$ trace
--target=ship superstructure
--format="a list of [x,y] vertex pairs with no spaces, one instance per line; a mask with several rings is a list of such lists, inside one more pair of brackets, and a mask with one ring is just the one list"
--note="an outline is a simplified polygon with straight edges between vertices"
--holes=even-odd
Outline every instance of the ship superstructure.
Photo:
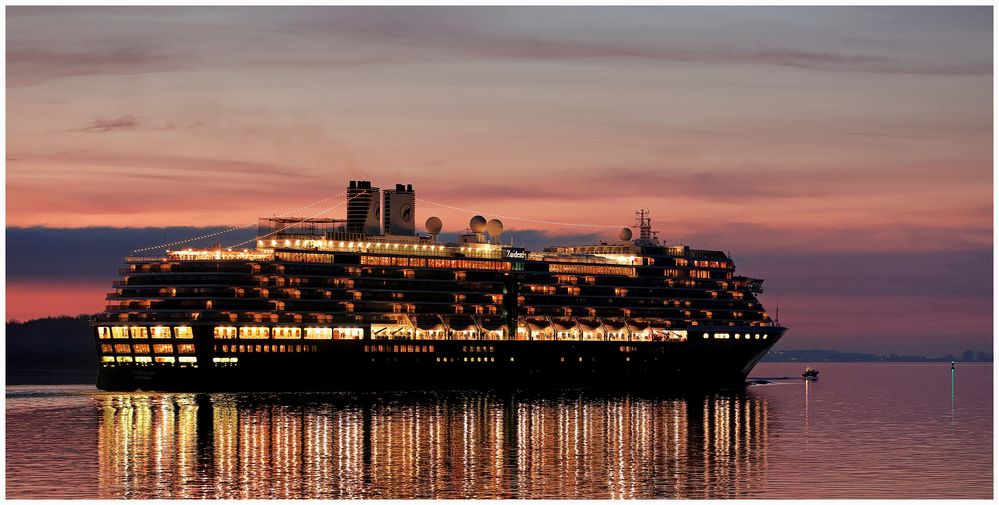
[[456,242],[440,242],[441,219],[427,219],[427,234],[415,234],[415,193],[410,184],[383,191],[366,181],[351,181],[347,192],[347,219],[274,217],[260,219],[255,247],[170,250],[158,257],[128,257],[105,311],[93,322],[100,363],[98,386],[104,389],[225,390],[331,390],[433,387],[637,386],[670,389],[740,384],[754,365],[786,330],[774,324],[757,298],[763,281],[735,275],[734,261],[723,252],[660,244],[645,210],[637,216],[638,239],[625,227],[616,240],[592,245],[546,247],[538,252],[502,243],[503,222],[474,216]]

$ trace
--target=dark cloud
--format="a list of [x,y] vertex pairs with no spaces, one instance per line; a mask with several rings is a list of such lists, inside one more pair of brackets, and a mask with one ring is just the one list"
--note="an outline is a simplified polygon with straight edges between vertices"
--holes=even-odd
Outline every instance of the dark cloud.
[[982,249],[991,245],[992,227],[983,211],[981,222],[978,226],[967,223],[960,227],[907,225],[881,226],[841,223],[836,223],[834,228],[793,228],[748,222],[707,223],[687,223],[655,221],[654,226],[661,231],[660,236],[670,243],[682,243],[701,248],[724,248],[740,254],[767,255],[780,251],[793,251],[806,254],[816,253],[833,255],[857,253],[862,254],[871,251],[911,251],[919,254],[929,251],[962,251]]
[[[177,129],[177,127],[173,121],[168,119],[158,120],[146,120],[142,118],[131,115],[123,115],[118,117],[106,118],[97,118],[88,125],[80,128],[71,129],[66,131],[73,132],[102,133],[123,130],[157,130],[164,131]],[[200,121],[195,121],[185,128],[196,128],[206,125]]]
[[[812,166],[805,170],[747,163],[735,170],[693,169],[665,162],[660,166],[641,167],[606,165],[595,166],[583,171],[567,171],[554,175],[559,181],[559,185],[540,185],[517,187],[503,183],[481,182],[476,185],[452,185],[441,187],[428,182],[424,193],[430,201],[453,202],[493,200],[554,200],[579,201],[582,195],[598,194],[607,197],[626,197],[662,199],[670,194],[712,201],[750,204],[762,199],[783,200],[810,198],[840,198],[854,195],[923,193],[928,185],[938,184],[942,163],[928,162],[893,166],[873,166],[860,163],[849,166]],[[986,163],[946,163],[948,171],[954,175],[954,183],[960,184],[972,178],[981,178],[991,168]]]
[[136,178],[170,180],[182,175],[252,176],[252,180],[231,180],[229,185],[237,185],[242,182],[252,185],[266,178],[303,178],[312,176],[310,170],[300,167],[295,167],[270,163],[240,160],[158,155],[141,156],[85,150],[60,153],[55,155],[39,154],[25,155],[24,160],[52,162],[52,166],[46,170],[53,173],[58,170],[64,170],[68,173],[77,173],[76,169],[69,166],[79,164],[91,166],[91,171],[106,170],[109,174]]
[[753,63],[775,65],[820,71],[848,71],[868,73],[930,75],[991,75],[992,69],[991,61],[956,65],[948,64],[936,64],[923,61],[899,59],[870,54],[843,54],[803,51],[790,48],[776,48],[759,51],[735,51],[704,53],[700,59],[706,61],[715,61],[719,63]]
[[139,125],[139,120],[135,116],[127,115],[117,117],[108,119],[102,118],[97,118],[87,126],[69,131],[86,132],[109,132],[119,130],[135,130]]
[[129,48],[94,50],[87,52],[18,48],[17,39],[8,38],[7,63],[7,86],[25,86],[57,78],[63,78],[86,75],[122,75],[177,70],[185,67],[192,60],[176,55],[161,54],[152,50]]

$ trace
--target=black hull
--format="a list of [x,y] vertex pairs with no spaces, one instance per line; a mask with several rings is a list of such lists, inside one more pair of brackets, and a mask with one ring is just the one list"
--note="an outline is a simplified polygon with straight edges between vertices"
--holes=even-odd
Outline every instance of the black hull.
[[[583,388],[667,391],[683,391],[742,387],[749,372],[779,338],[781,334],[772,334],[769,340],[740,342],[711,340],[680,342],[617,342],[461,341],[420,340],[406,341],[342,341],[323,346],[322,352],[295,354],[239,354],[237,363],[213,363],[212,354],[201,354],[198,367],[147,366],[101,366],[96,387],[111,391],[131,391],[135,390],[185,392],[238,391],[295,391],[310,392],[343,391]],[[398,352],[400,345],[410,352]]]

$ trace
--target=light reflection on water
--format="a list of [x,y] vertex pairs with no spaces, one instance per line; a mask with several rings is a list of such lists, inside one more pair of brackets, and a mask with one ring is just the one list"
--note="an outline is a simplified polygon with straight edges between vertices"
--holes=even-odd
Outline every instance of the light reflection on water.
[[[112,394],[81,387],[12,386],[7,388],[7,497],[176,498],[666,498],[990,497],[992,493],[991,367],[959,369],[956,393],[952,393],[949,374],[928,366],[866,368],[823,364],[823,378],[814,383],[795,381],[750,388],[746,392],[682,397],[661,397],[569,391],[557,393],[414,393],[352,396],[313,394]],[[787,372],[771,364],[771,376]]]
[[746,496],[766,461],[767,400],[739,394],[710,396],[694,399],[667,399],[626,396],[595,396],[577,392],[548,396],[473,394],[411,394],[358,400],[318,395],[98,395],[94,400],[99,414],[98,437],[99,496],[137,498],[171,497],[192,498],[341,498],[374,497],[422,498],[455,497],[692,497]]

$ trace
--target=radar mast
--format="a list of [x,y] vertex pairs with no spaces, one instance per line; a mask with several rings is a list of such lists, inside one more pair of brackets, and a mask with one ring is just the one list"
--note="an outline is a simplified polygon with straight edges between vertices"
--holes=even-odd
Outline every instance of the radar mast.
[[659,245],[658,232],[652,230],[651,223],[651,214],[649,209],[640,209],[636,211],[636,222],[635,226],[639,228],[639,241],[644,245]]

